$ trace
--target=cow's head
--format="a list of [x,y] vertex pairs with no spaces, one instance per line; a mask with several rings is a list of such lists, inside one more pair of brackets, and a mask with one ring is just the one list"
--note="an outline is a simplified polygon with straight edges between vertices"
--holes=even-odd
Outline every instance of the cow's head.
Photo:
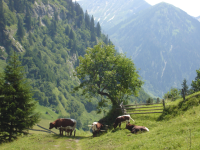
[[130,130],[130,132],[135,125],[131,125],[130,123],[128,124],[126,124],[126,129]]
[[52,129],[54,127],[57,129],[53,123],[51,122],[49,126],[49,129]]

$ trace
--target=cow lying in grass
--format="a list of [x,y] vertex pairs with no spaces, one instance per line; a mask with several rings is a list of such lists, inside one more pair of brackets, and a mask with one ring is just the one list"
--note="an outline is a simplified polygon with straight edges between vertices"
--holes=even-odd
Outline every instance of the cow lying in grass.
[[121,115],[123,116],[118,116],[116,119],[114,124],[113,125],[115,129],[119,124],[119,127],[121,127],[121,123],[124,122],[126,122],[127,125],[130,121],[131,118],[133,121],[134,121],[131,117],[130,115]]
[[103,126],[104,125],[98,122],[93,122],[92,125],[89,125],[87,126],[91,127],[93,135],[93,137],[97,136],[97,133],[98,135]]
[[142,126],[133,125],[129,123],[129,124],[126,125],[126,129],[130,130],[132,132],[130,133],[138,134],[136,133],[140,131],[141,132],[148,131],[150,130],[146,127]]

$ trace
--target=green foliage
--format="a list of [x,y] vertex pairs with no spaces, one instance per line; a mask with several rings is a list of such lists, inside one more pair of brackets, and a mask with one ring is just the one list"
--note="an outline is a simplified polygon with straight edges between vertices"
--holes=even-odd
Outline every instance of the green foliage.
[[22,16],[18,15],[18,27],[16,35],[19,40],[22,41],[23,38],[25,34],[25,30],[23,26],[23,22],[21,17]]
[[3,33],[4,35],[3,31],[5,28],[5,19],[3,6],[3,2],[4,1],[0,0],[0,43],[2,43],[4,38]]
[[83,95],[89,94],[90,96],[94,96],[101,95],[106,97],[109,99],[113,106],[119,105],[124,99],[127,95],[133,95],[131,94],[137,95],[138,91],[142,85],[142,81],[140,79],[133,62],[122,54],[118,54],[112,45],[106,45],[102,43],[97,44],[94,48],[88,48],[84,57],[80,56],[79,59],[79,65],[76,69],[77,73],[76,76],[83,82],[79,85],[74,90],[83,89]]
[[184,79],[182,84],[181,95],[185,101],[185,96],[189,94],[189,92],[186,79]]
[[148,98],[146,102],[148,104],[153,104],[153,99],[152,98]]
[[184,112],[194,107],[195,106],[199,106],[200,102],[200,98],[197,94],[197,96],[194,96],[185,100],[184,99],[177,104],[179,105],[171,105],[165,108],[162,114],[158,119],[159,120],[168,120],[175,117],[175,116],[183,114]]
[[196,70],[197,76],[196,76],[194,81],[192,81],[191,86],[192,91],[195,92],[200,91],[200,69],[198,70]]
[[163,99],[172,99],[170,100],[174,101],[178,98],[180,98],[180,95],[181,91],[176,88],[171,88],[169,92],[168,90],[167,94],[166,92],[163,97],[165,98]]
[[22,68],[21,63],[18,59],[18,57],[15,52],[10,58],[8,64],[5,69],[5,73],[4,71],[5,76],[0,78],[1,81],[0,88],[1,93],[0,94],[1,101],[0,102],[0,125],[1,123],[0,130],[0,134],[3,135],[0,139],[1,142],[9,140],[10,141],[16,138],[19,134],[24,133],[26,128],[30,128],[36,123],[39,121],[39,113],[34,113],[35,106],[36,102],[33,100],[31,91],[30,87],[30,83],[28,83],[26,78],[24,78],[23,66]]

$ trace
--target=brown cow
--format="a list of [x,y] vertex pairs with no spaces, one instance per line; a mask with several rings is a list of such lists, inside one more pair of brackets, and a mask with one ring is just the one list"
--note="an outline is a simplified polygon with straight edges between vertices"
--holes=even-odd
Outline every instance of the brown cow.
[[70,132],[70,136],[72,135],[72,131],[74,131],[74,137],[75,135],[75,130],[76,124],[76,120],[72,119],[61,118],[56,120],[55,121],[50,123],[50,125],[49,129],[51,129],[55,127],[57,130],[57,127],[60,131],[60,135],[63,135],[63,131],[68,132]]
[[98,122],[93,122],[93,123],[94,124],[90,125],[87,126],[92,127],[93,137],[94,137],[98,134],[99,134],[100,131],[103,126],[104,125]]
[[129,124],[126,125],[126,129],[130,130],[132,134],[133,133],[137,134],[138,131],[142,131],[141,132],[145,131],[149,131],[150,130],[146,127],[142,126],[133,125],[129,123]]
[[121,127],[121,122],[125,122],[125,120],[127,125],[130,121],[131,118],[133,121],[134,121],[131,117],[130,115],[121,115],[123,116],[118,116],[116,119],[114,124],[113,125],[115,129],[119,124],[119,127]]

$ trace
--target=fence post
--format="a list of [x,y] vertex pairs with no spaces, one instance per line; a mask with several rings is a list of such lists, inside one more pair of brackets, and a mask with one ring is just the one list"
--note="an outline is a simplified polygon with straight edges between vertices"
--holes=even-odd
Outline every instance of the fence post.
[[163,106],[165,110],[165,100],[163,98]]

